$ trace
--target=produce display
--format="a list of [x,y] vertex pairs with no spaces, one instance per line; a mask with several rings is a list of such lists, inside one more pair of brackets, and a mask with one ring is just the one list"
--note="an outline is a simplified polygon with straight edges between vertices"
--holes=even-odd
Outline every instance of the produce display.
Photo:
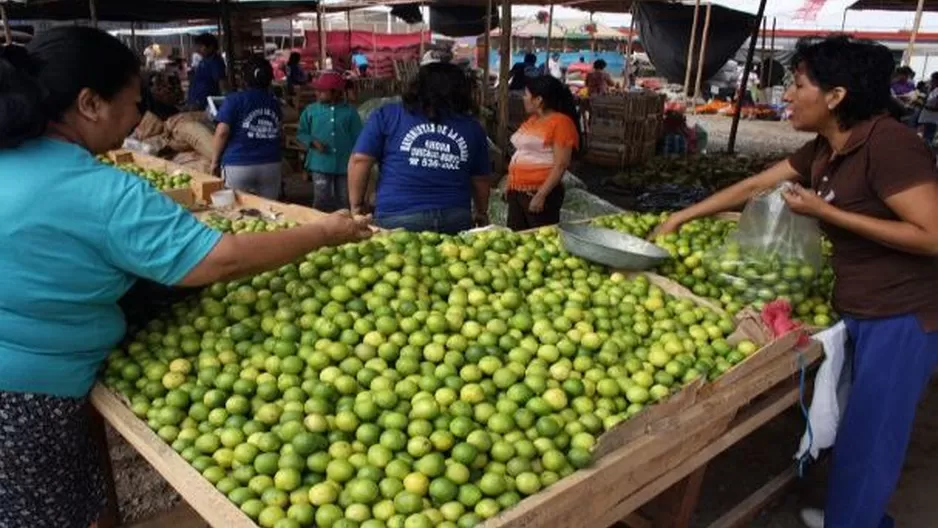
[[[731,314],[737,314],[743,307],[750,306],[760,309],[768,302],[780,298],[789,300],[798,318],[809,325],[824,328],[828,327],[837,319],[829,304],[833,283],[833,272],[828,265],[823,266],[820,272],[802,262],[785,262],[771,256],[755,261],[747,261],[741,258],[738,246],[727,242],[727,237],[736,227],[736,221],[708,218],[687,222],[678,232],[657,237],[654,242],[670,252],[674,259],[663,264],[657,271],[691,290],[696,295],[716,300]],[[593,224],[645,238],[653,232],[655,226],[666,218],[666,214],[627,214],[594,219]],[[830,244],[826,244],[825,256],[829,255]]]
[[118,164],[103,155],[98,158],[102,163],[110,165],[124,171],[138,176],[149,182],[152,186],[161,191],[184,188],[190,184],[192,177],[186,173],[170,174],[160,171],[145,169],[131,163],[124,163]]
[[735,324],[726,316],[665,293],[642,276],[627,278],[565,253],[555,229],[523,234],[496,231],[453,237],[429,233],[390,232],[364,242],[320,250],[293,264],[240,281],[215,284],[147,323],[110,356],[103,382],[126,397],[134,412],[209,481],[262,527],[472,527],[591,463],[591,450],[603,432],[665,398],[699,375],[714,378],[758,349],[754,342],[727,343]]
[[616,175],[613,180],[614,185],[630,190],[636,194],[649,191],[647,187],[668,184],[691,188],[701,187],[710,191],[714,191],[725,188],[767,168],[779,160],[780,156],[733,156],[716,154],[681,157],[671,156],[662,156],[654,158],[643,165],[631,168]]
[[227,233],[256,232],[266,232],[295,227],[298,225],[296,222],[280,220],[267,220],[259,217],[249,216],[242,216],[236,219],[231,219],[218,214],[210,214],[201,218],[202,222],[219,231]]

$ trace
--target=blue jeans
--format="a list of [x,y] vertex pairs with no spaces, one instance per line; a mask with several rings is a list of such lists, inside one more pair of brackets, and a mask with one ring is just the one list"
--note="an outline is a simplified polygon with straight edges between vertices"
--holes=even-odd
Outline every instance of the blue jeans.
[[348,186],[348,178],[346,174],[333,174],[317,172],[309,172],[314,186],[313,207],[318,210],[329,213],[342,209],[346,209],[349,207]]
[[415,232],[426,231],[448,234],[454,234],[471,229],[473,225],[471,210],[467,208],[449,208],[445,209],[434,209],[402,214],[382,214],[378,212],[375,217],[375,224],[385,229],[402,229]]
[[925,333],[914,314],[896,317],[866,320],[844,317],[852,345],[853,384],[834,446],[824,519],[825,528],[893,528],[894,522],[886,513],[886,508],[900,477],[912,430],[917,405],[938,362],[938,332]]

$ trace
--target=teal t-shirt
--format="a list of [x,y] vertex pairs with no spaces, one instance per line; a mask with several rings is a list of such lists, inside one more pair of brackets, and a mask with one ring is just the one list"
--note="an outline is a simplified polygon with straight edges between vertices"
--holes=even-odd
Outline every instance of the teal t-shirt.
[[98,162],[89,152],[74,144],[42,137],[12,150],[0,151],[0,346],[0,391],[29,392],[76,398],[89,393],[99,367],[126,330],[123,315],[116,303],[140,276],[169,286],[178,283],[209,253],[223,235],[202,224],[188,212],[140,178]]

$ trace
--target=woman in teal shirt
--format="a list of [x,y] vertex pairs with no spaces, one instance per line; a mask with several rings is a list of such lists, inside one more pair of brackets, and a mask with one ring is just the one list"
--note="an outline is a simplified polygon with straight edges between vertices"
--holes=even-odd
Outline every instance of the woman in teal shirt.
[[139,64],[133,52],[107,33],[85,27],[62,27],[43,32],[25,48],[8,46],[0,51],[0,239],[0,417],[0,526],[7,528],[47,527],[85,528],[95,522],[106,500],[97,449],[90,438],[87,396],[104,359],[126,330],[117,302],[139,277],[174,286],[197,286],[248,275],[281,266],[316,248],[368,237],[367,226],[346,216],[332,215],[317,223],[275,233],[227,236],[210,229],[138,177],[99,163],[94,156],[119,146],[139,120],[140,85]]

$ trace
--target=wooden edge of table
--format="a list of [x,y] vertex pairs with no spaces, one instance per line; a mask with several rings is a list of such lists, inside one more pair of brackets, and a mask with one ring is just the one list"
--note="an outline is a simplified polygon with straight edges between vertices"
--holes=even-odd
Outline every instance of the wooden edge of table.
[[97,384],[91,392],[90,401],[94,407],[108,423],[130,443],[167,481],[201,517],[212,526],[228,528],[256,528],[255,524],[196,470],[161,439],[116,396],[109,389]]
[[[197,201],[209,202],[212,193],[224,188],[223,180],[215,176],[186,167],[169,160],[130,150],[122,149],[108,152],[107,156],[114,162],[120,164],[128,163],[136,165],[146,170],[155,170],[172,174],[177,172],[188,174],[191,178],[189,188],[194,196],[192,200],[184,197],[180,193],[170,194],[174,191],[181,191],[176,189],[164,192],[181,204],[190,207]],[[181,197],[185,201],[179,201]]]

